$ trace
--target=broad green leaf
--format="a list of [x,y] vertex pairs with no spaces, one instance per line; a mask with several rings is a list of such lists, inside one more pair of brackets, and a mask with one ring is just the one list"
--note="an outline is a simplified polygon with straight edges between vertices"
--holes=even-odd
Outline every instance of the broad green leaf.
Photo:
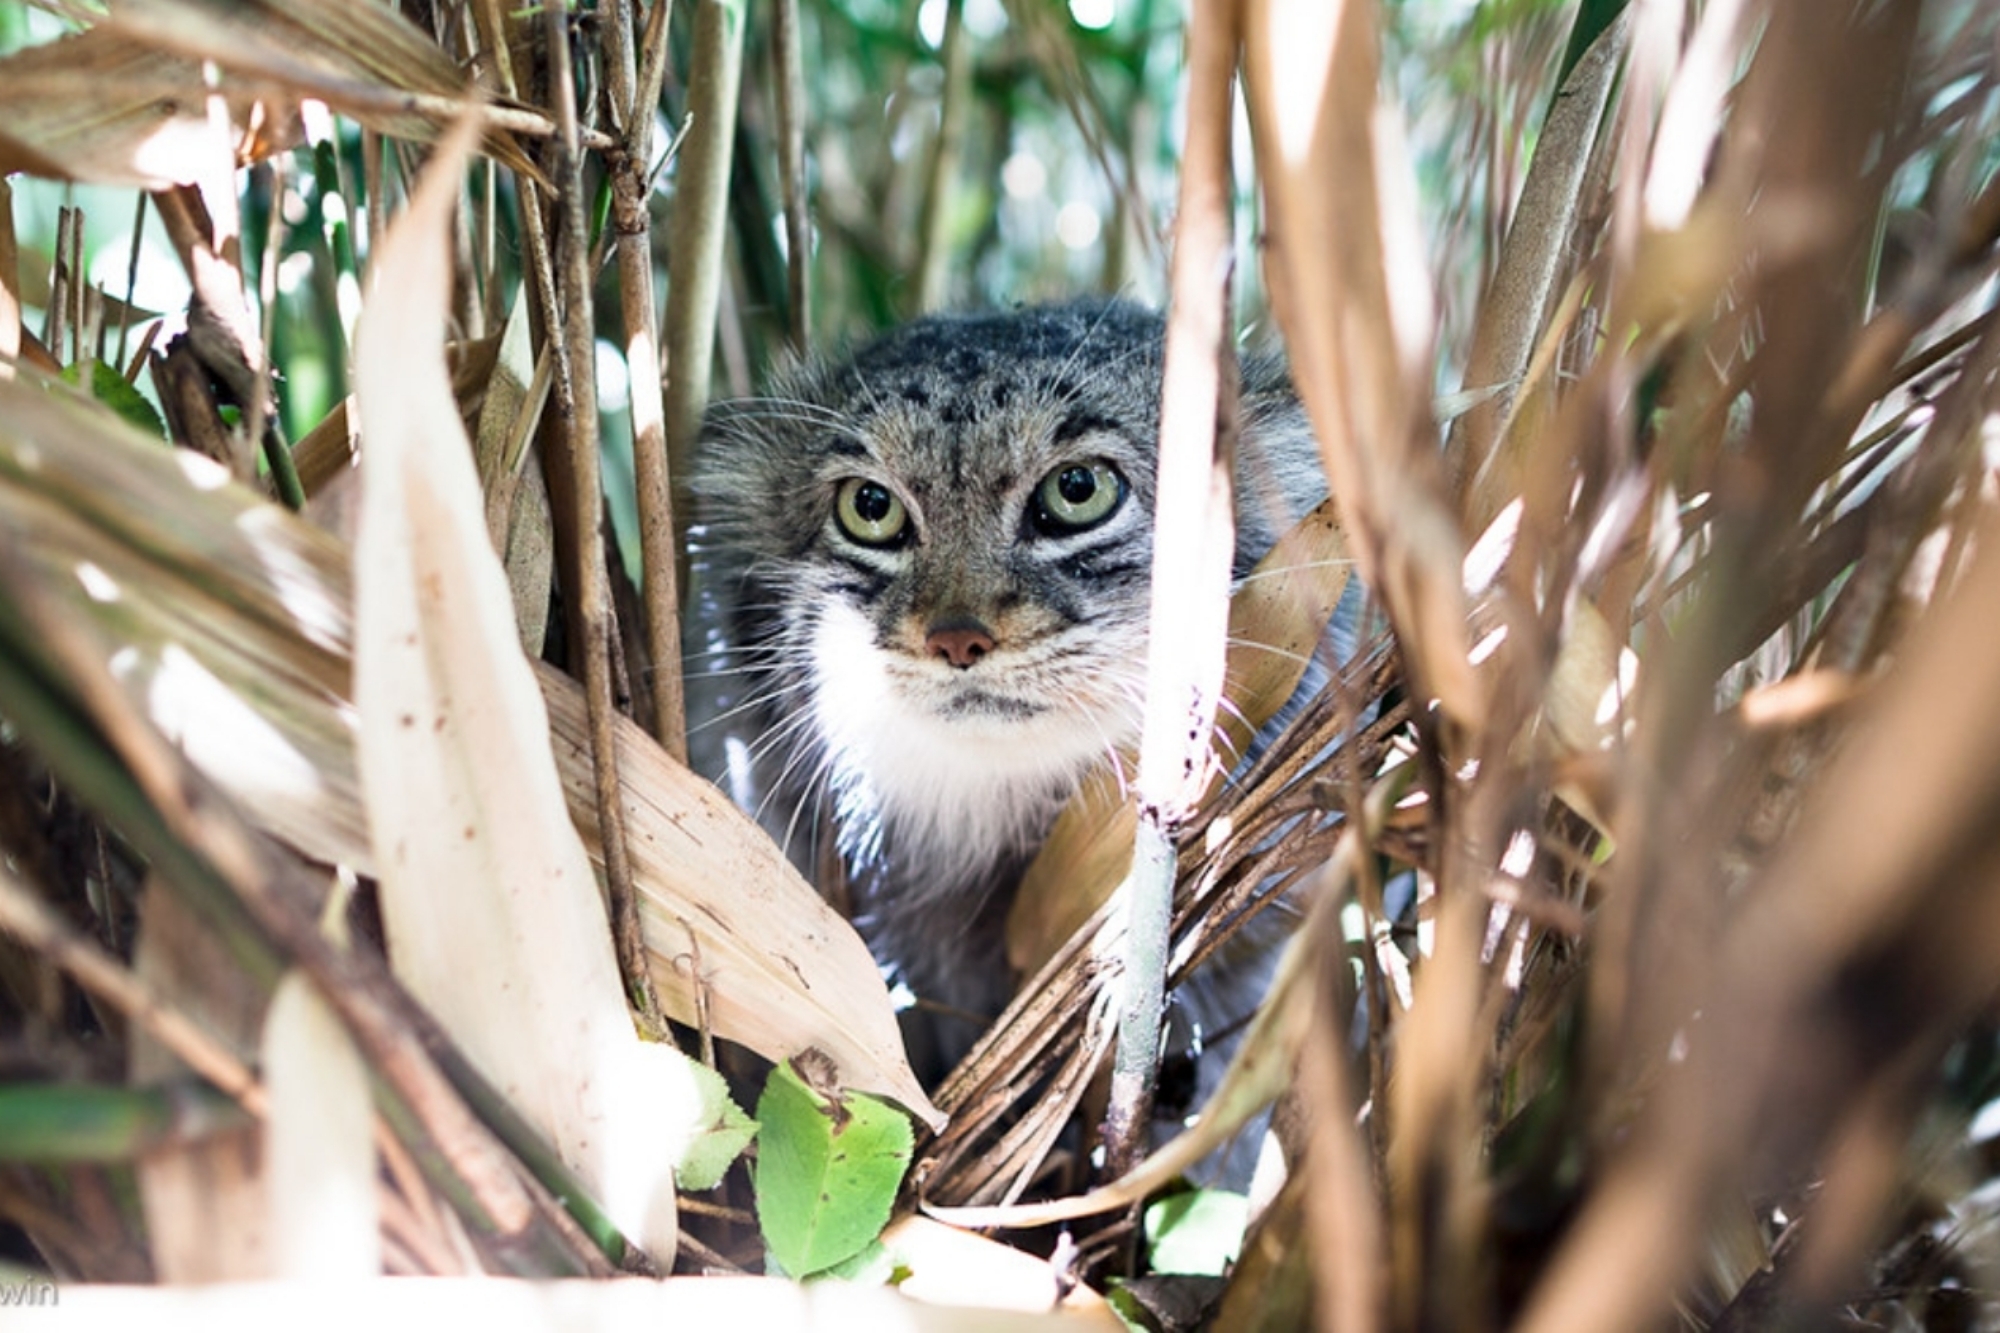
[[682,1189],[696,1191],[711,1189],[719,1185],[730,1164],[735,1161],[758,1131],[758,1124],[741,1110],[730,1096],[722,1077],[707,1066],[693,1065],[691,1069],[696,1083],[702,1094],[706,1117],[687,1147],[676,1169],[677,1182]]
[[799,1277],[819,1273],[856,1255],[881,1235],[914,1148],[911,1123],[903,1111],[863,1093],[831,1094],[808,1084],[788,1062],[774,1066],[756,1110],[761,1129],[755,1182],[757,1216],[771,1259],[786,1273]]
[[1146,1206],[1141,1221],[1153,1273],[1222,1276],[1239,1255],[1248,1218],[1248,1199],[1240,1193],[1214,1189],[1195,1189],[1162,1198]]
[[103,403],[125,421],[164,441],[167,436],[166,429],[156,409],[138,390],[111,367],[94,358],[88,358],[63,369],[60,378],[73,385],[81,385],[83,372],[87,366],[90,377],[88,388],[90,396]]

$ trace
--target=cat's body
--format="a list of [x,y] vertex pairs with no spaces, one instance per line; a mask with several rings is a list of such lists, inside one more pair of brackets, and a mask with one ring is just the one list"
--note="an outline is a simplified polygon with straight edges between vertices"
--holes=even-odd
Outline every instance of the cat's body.
[[[706,424],[701,482],[714,580],[724,613],[766,820],[808,866],[812,833],[830,813],[865,937],[918,998],[990,1018],[1012,993],[1002,933],[1014,886],[1059,809],[1088,771],[1135,743],[1142,703],[1162,348],[1160,317],[1125,303],[1083,303],[997,315],[932,317],[901,328],[840,361],[810,364],[779,376],[767,397],[717,406]],[[1238,452],[1238,575],[1323,494],[1312,436],[1279,364],[1245,361]],[[931,1060],[955,1057],[977,1029],[943,1035]]]

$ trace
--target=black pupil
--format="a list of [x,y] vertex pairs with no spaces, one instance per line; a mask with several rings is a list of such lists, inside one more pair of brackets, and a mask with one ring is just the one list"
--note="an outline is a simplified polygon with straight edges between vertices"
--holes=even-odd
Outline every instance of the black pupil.
[[854,510],[863,521],[870,524],[880,523],[890,514],[894,498],[879,484],[867,483],[856,490],[853,504]]
[[1080,505],[1090,500],[1097,490],[1097,481],[1091,470],[1080,466],[1075,466],[1063,470],[1057,478],[1057,489],[1065,501],[1073,505]]

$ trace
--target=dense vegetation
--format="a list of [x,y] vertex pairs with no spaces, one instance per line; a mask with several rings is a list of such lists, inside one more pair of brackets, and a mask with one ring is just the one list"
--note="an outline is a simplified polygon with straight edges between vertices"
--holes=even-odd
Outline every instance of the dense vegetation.
[[[1272,1101],[1292,1164],[1219,1281],[1136,1281],[1121,1308],[1235,1329],[1973,1328],[2000,1322],[1994,1209],[2000,1098],[2000,451],[2000,10],[1979,0],[920,0],[619,0],[552,12],[474,0],[371,6],[332,0],[55,0],[0,9],[0,581],[0,1202],[8,1293],[66,1284],[376,1273],[592,1276],[836,1268],[973,1303],[981,1273],[1091,1319],[1090,1290],[1175,1266],[1155,1198],[1172,1164],[1119,1191],[1075,1145],[1129,1110],[1096,1077],[1115,1051],[1123,917],[1104,902],[1140,851],[1174,893],[1167,965],[1180,970],[1266,909],[1301,923],[1215,1136]],[[764,366],[924,311],[1099,290],[1171,304],[1188,392],[1218,394],[1203,319],[1288,354],[1336,499],[1234,602],[1226,722],[1275,707],[1291,685],[1256,645],[1310,649],[1350,568],[1367,586],[1374,632],[1251,771],[1202,791],[1088,792],[1030,873],[1017,923],[1034,974],[1020,1002],[941,1089],[910,1081],[879,978],[778,856],[679,762],[714,738],[696,653],[681,674],[688,458],[705,401],[752,388]],[[894,1209],[1004,1225],[970,1255],[899,1219],[877,1263],[878,1215],[764,1227],[715,1065],[748,1106],[770,1062],[759,1174],[822,1123],[870,1123],[918,1161]],[[697,1281],[657,1289],[715,1317],[803,1320],[807,1296]],[[1095,1186],[1089,1220],[943,1211],[1073,1197]],[[584,1082],[606,1099],[581,1131],[549,1091]],[[1201,413],[1167,444],[1197,470],[1213,444]],[[636,1121],[652,1156],[603,1155]],[[897,1172],[850,1187],[888,1207]]]

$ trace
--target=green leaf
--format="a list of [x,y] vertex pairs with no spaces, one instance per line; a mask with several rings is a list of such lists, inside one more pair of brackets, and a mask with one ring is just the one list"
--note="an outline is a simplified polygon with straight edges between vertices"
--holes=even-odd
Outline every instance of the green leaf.
[[818,1275],[825,1278],[871,1286],[893,1285],[908,1275],[910,1270],[900,1262],[899,1257],[879,1240],[872,1240],[859,1251]]
[[676,1170],[676,1182],[681,1189],[693,1191],[707,1190],[719,1185],[730,1164],[738,1157],[758,1130],[758,1123],[743,1112],[729,1096],[725,1082],[713,1069],[696,1064],[696,1081],[708,1119],[705,1125],[688,1144]]
[[94,358],[86,358],[63,369],[59,376],[68,384],[81,386],[83,369],[87,367],[90,375],[89,394],[126,421],[162,441],[168,437],[165,426],[156,409],[135,387],[108,365]]
[[185,1142],[215,1131],[250,1122],[231,1099],[204,1084],[185,1082],[172,1086],[134,1087],[71,1084],[23,1083],[0,1087],[0,1161],[19,1162],[126,1161],[159,1146]]
[[1163,1198],[1149,1205],[1143,1213],[1143,1228],[1148,1247],[1150,1269],[1153,1273],[1222,1276],[1239,1255],[1248,1215],[1248,1200],[1243,1194],[1213,1189],[1197,1189]]
[[[904,1112],[864,1093],[830,1091],[810,1085],[795,1069],[798,1060],[776,1066],[766,1083],[755,1114],[762,1127],[755,1175],[757,1216],[770,1257],[786,1273],[802,1278],[846,1261],[876,1240],[885,1224],[913,1150],[912,1127]],[[832,1081],[815,1077],[822,1086]]]

